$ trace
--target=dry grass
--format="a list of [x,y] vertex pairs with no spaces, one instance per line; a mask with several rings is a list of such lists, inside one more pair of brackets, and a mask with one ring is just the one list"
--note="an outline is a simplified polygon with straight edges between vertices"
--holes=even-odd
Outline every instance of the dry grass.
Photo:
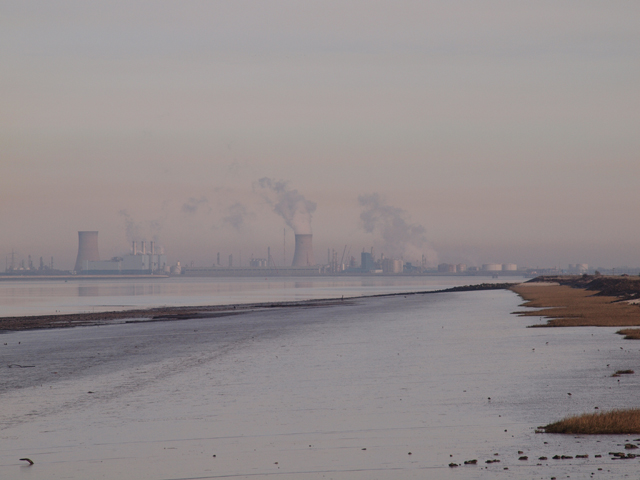
[[543,316],[549,319],[546,326],[640,326],[640,307],[626,302],[619,302],[617,297],[603,296],[596,296],[594,292],[562,285],[529,286],[524,283],[510,288],[527,301],[521,306],[536,308],[544,308],[544,311],[527,311],[515,312],[522,316]]
[[623,329],[616,332],[617,334],[624,335],[626,340],[627,339],[640,339],[640,329]]
[[621,410],[615,410],[608,412],[582,414],[577,416],[568,417],[558,422],[553,423],[543,427],[546,433],[577,434],[585,434],[589,435],[600,434],[640,434],[640,408],[635,409]]

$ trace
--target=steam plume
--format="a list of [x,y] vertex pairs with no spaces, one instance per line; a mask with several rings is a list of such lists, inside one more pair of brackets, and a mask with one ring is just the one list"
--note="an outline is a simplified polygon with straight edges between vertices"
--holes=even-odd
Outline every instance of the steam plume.
[[124,223],[126,236],[128,241],[136,240],[140,237],[140,233],[142,229],[142,225],[138,222],[135,222],[126,209],[123,209],[118,212]]
[[278,214],[285,220],[286,224],[292,228],[295,234],[311,234],[311,220],[316,208],[316,203],[308,200],[295,189],[290,189],[287,181],[280,180],[276,181],[266,177],[262,177],[258,182],[259,187],[261,188],[263,197],[272,207],[274,212]]
[[204,206],[208,204],[208,199],[202,195],[201,197],[197,198],[192,197],[188,199],[188,201],[183,204],[181,210],[183,213],[190,214],[195,214],[201,206]]
[[359,203],[363,210],[360,216],[365,231],[369,233],[378,232],[382,238],[382,247],[385,254],[389,256],[417,259],[424,253],[430,262],[437,261],[435,250],[428,246],[425,234],[426,230],[422,225],[409,223],[407,212],[402,209],[386,204],[384,197],[376,193],[358,196]]
[[136,222],[125,208],[118,212],[124,223],[126,236],[128,241],[134,241],[143,240],[141,241],[151,240],[158,242],[160,237],[160,233],[163,227],[162,219],[158,218],[147,222]]
[[236,229],[236,230],[240,230],[244,225],[246,218],[253,216],[242,203],[236,201],[236,203],[227,208],[228,215],[223,219],[224,223],[229,225]]

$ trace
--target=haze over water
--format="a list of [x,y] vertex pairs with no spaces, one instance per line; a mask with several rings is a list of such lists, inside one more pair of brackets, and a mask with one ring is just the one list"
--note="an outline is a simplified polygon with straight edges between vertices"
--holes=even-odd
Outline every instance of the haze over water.
[[[74,268],[78,231],[99,231],[102,259],[127,254],[133,240],[157,241],[171,261],[210,267],[217,255],[265,258],[269,246],[278,265],[291,263],[294,218],[302,211],[274,197],[269,185],[304,201],[319,260],[330,247],[341,253],[346,244],[357,258],[363,248],[414,262],[426,254],[432,267],[439,261],[457,264],[511,263],[531,267],[560,267],[580,263],[606,268],[637,265],[637,180],[640,176],[640,96],[640,2],[618,0],[518,1],[393,1],[277,0],[205,1],[140,3],[30,0],[0,1],[0,226],[0,253],[6,258],[15,250],[18,263],[31,257],[64,270]],[[288,254],[283,253],[283,228],[287,229]]]

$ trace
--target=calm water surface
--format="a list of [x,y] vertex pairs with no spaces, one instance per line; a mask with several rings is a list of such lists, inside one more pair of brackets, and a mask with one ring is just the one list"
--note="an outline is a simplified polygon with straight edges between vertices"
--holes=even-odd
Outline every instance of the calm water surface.
[[368,276],[364,277],[254,278],[210,278],[176,277],[152,279],[102,279],[80,280],[0,281],[0,316],[42,315],[56,313],[75,313],[119,310],[165,306],[214,305],[304,300],[317,298],[336,298],[413,291],[424,291],[441,289],[459,285],[495,282],[514,282],[523,281],[523,277],[503,277],[496,279],[489,277],[413,277]]
[[[526,329],[531,320],[510,315],[522,300],[510,291],[485,291],[358,299],[325,308],[274,310],[224,318],[11,333],[2,336],[1,365],[20,364],[29,368],[3,368],[0,390],[0,478],[54,479],[58,478],[185,479],[240,478],[350,479],[561,478],[637,478],[638,461],[611,461],[607,452],[623,450],[624,436],[581,437],[534,434],[535,427],[572,413],[638,405],[636,376],[610,377],[616,369],[637,368],[639,347],[604,328]],[[589,454],[589,459],[551,460],[552,455]],[[450,468],[448,463],[478,458],[478,465]],[[37,462],[31,467],[20,465],[24,456]],[[500,463],[485,464],[487,459],[501,459]]]

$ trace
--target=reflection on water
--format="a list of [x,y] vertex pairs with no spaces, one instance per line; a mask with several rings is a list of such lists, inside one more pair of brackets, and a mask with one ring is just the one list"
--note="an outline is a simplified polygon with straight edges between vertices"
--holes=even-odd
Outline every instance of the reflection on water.
[[98,286],[84,286],[80,285],[82,286],[78,286],[78,296],[83,297],[96,297],[100,295],[100,287]]
[[67,281],[58,280],[36,281],[0,281],[0,316],[17,316],[58,313],[75,313],[169,306],[208,305],[293,301],[318,298],[334,298],[416,291],[430,291],[460,285],[486,282],[523,281],[523,277],[508,277],[497,279],[485,277],[354,277],[264,278],[185,278],[177,277],[153,279],[106,279]]

